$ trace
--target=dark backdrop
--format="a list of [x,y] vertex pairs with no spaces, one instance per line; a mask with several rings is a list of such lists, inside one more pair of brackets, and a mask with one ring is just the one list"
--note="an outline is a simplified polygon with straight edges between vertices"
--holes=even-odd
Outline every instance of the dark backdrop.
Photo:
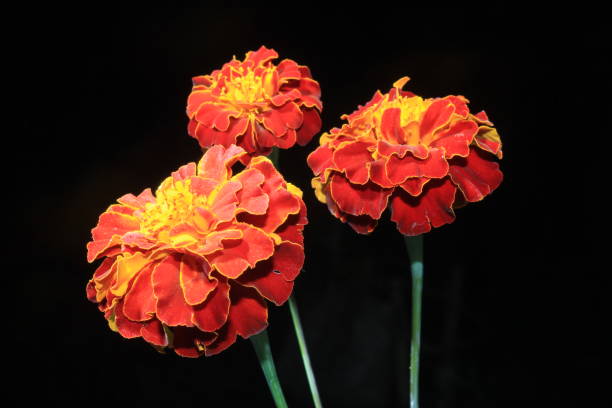
[[[457,221],[427,234],[421,386],[422,407],[604,406],[609,406],[603,353],[609,345],[601,328],[609,318],[605,298],[611,288],[607,267],[595,267],[592,232],[606,213],[598,193],[606,185],[594,179],[599,137],[595,129],[610,131],[603,109],[610,76],[603,56],[609,51],[596,11],[563,13],[497,6],[449,9],[373,8],[355,3],[339,10],[315,9],[307,3],[293,3],[277,9],[151,6],[141,8],[120,6],[35,8],[21,11],[18,27],[7,39],[16,46],[18,105],[18,150],[7,154],[15,163],[6,179],[17,184],[11,203],[18,211],[15,247],[5,274],[19,278],[9,316],[18,316],[3,335],[12,341],[6,353],[20,356],[12,370],[19,383],[31,386],[19,399],[44,398],[47,402],[93,406],[273,406],[250,342],[241,340],[218,356],[194,360],[159,354],[141,340],[126,340],[109,330],[101,314],[85,297],[85,285],[96,267],[85,262],[85,245],[99,214],[119,196],[158,185],[174,168],[201,157],[197,142],[186,134],[185,104],[193,75],[205,74],[263,44],[310,68],[324,91],[323,131],[340,124],[340,115],[369,100],[375,90],[387,91],[398,77],[410,75],[409,90],[426,97],[462,94],[470,99],[472,111],[487,110],[504,141],[503,185],[484,201],[457,211]],[[317,145],[316,137],[310,145],[281,152],[281,167],[287,179],[303,189],[310,222],[305,232],[307,259],[295,289],[324,405],[331,407],[407,407],[410,277],[403,241],[386,215],[372,236],[360,236],[333,218],[313,196],[305,158]],[[271,308],[269,331],[281,379],[290,407],[311,406],[287,307]]]

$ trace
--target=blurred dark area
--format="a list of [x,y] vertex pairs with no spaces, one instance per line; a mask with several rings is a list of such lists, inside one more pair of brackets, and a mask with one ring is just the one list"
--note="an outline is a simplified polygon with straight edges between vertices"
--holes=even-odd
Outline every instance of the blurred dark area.
[[[194,360],[158,353],[142,340],[126,340],[109,329],[101,313],[85,298],[85,285],[96,267],[85,261],[85,246],[100,214],[121,195],[156,186],[177,167],[202,156],[197,142],[187,135],[185,107],[193,76],[206,73],[263,45],[310,68],[323,91],[323,131],[341,124],[340,116],[367,102],[378,88],[385,93],[400,76],[411,76],[407,89],[427,98],[457,93],[468,97],[473,113],[485,109],[502,136],[504,182],[489,198],[458,210],[456,222],[426,234],[421,375],[422,408],[548,406],[610,407],[609,365],[604,357],[610,344],[604,330],[609,324],[610,270],[596,261],[596,230],[607,211],[595,166],[604,150],[598,140],[609,131],[610,51],[597,10],[541,11],[503,6],[421,9],[393,6],[316,9],[305,3],[274,9],[175,5],[169,1],[160,6],[48,6],[19,11],[11,38],[19,73],[10,85],[18,88],[17,134],[8,135],[7,160],[16,162],[7,178],[18,216],[8,215],[16,230],[7,275],[17,278],[10,315],[6,354],[16,354],[11,377],[31,391],[15,395],[23,403],[32,400],[84,406],[200,407],[213,405],[272,407],[273,403],[250,342],[241,340],[218,356]],[[308,209],[305,267],[294,288],[323,402],[326,407],[407,407],[410,321],[410,271],[403,241],[387,213],[373,234],[362,237],[334,218],[313,196],[306,157],[317,145],[318,136],[308,145],[281,152],[280,165],[286,179],[302,188]],[[271,307],[269,333],[283,388],[291,408],[312,406],[287,306]]]

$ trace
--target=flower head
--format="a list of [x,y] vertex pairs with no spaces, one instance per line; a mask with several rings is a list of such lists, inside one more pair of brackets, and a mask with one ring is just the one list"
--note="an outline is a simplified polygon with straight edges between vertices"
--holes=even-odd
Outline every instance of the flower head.
[[285,59],[275,66],[271,61],[279,57],[276,51],[262,46],[259,50],[247,52],[244,62],[234,59],[209,75],[193,77],[193,89],[188,99],[187,114],[190,120],[188,128],[189,134],[198,140],[203,148],[218,144],[228,147],[232,144],[239,145],[252,155],[268,155],[274,146],[285,149],[292,147],[296,142],[301,145],[306,145],[321,128],[321,120],[319,115],[322,109],[321,96],[319,84],[312,77],[308,67],[299,65],[290,59]]
[[243,171],[233,174],[232,165],[245,156],[247,152],[236,146],[214,146],[206,152],[198,164],[190,163],[181,167],[161,183],[154,196],[149,188],[137,196],[126,194],[103,213],[92,233],[93,240],[87,244],[89,262],[104,258],[87,286],[87,298],[98,304],[111,328],[127,338],[141,337],[156,347],[171,347],[180,355],[190,357],[219,353],[235,342],[237,334],[246,339],[267,327],[267,299],[279,306],[287,300],[303,264],[304,256],[302,231],[306,222],[306,208],[301,198],[301,191],[285,181],[267,158],[254,157]]
[[308,163],[316,176],[312,182],[317,198],[328,206],[331,213],[360,233],[371,233],[389,202],[393,219],[402,235],[415,236],[455,220],[454,209],[467,203],[479,201],[498,187],[503,177],[494,158],[502,158],[501,141],[497,132],[483,111],[474,115],[469,112],[466,98],[459,96],[425,99],[401,89],[410,78],[404,77],[396,82],[387,95],[377,91],[369,102],[351,114],[342,116],[348,121],[340,129],[335,128],[321,136],[319,147],[308,156]]

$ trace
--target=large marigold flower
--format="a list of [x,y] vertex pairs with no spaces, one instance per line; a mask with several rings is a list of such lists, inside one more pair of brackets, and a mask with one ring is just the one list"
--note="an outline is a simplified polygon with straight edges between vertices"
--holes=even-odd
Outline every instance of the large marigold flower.
[[334,128],[321,136],[319,147],[308,156],[308,163],[316,176],[312,182],[317,198],[328,206],[331,213],[360,233],[370,233],[390,201],[393,220],[402,234],[414,237],[455,220],[454,209],[467,203],[479,201],[498,187],[503,177],[495,158],[502,158],[501,139],[484,111],[474,115],[470,113],[467,104],[468,100],[462,96],[447,96],[443,98],[424,99],[401,89],[410,78],[404,77],[397,81],[387,95],[377,91],[369,102],[351,114],[341,116],[348,121],[340,129]]
[[268,155],[274,146],[285,149],[291,147],[296,143],[305,146],[321,128],[321,120],[319,115],[322,109],[320,86],[313,78],[308,67],[299,65],[290,59],[285,59],[275,66],[271,61],[279,57],[276,51],[262,46],[259,50],[247,52],[244,62],[234,59],[209,75],[193,77],[193,89],[188,99],[187,114],[190,120],[188,128],[189,134],[198,140],[200,145],[204,148],[217,144],[227,146],[237,144],[253,155]]
[[141,337],[158,348],[172,347],[178,355],[190,357],[217,354],[235,342],[237,335],[246,338],[267,328],[267,299],[277,305],[283,304],[289,297],[304,260],[302,229],[307,222],[306,211],[299,189],[286,182],[266,157],[253,158],[243,171],[233,175],[231,166],[247,154],[238,146],[214,146],[206,152],[200,162],[184,165],[161,183],[154,196],[148,188],[137,196],[126,194],[103,213],[92,233],[93,240],[87,244],[89,262],[104,258],[87,285],[87,297],[99,306],[111,328],[127,338]]

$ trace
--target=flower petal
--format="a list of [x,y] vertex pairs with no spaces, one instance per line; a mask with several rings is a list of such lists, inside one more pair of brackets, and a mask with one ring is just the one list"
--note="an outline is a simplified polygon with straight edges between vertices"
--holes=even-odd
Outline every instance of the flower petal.
[[414,197],[410,195],[402,189],[396,189],[394,194],[391,199],[391,220],[395,222],[399,231],[404,235],[413,236],[422,234],[430,231],[432,226],[437,227],[453,222],[455,218],[453,208],[455,197],[456,188],[448,178],[441,180],[433,180],[428,183],[423,192],[419,197]]
[[179,254],[168,254],[154,269],[152,275],[152,283],[156,301],[156,306],[157,316],[160,321],[168,326],[192,326],[191,320],[193,308],[186,303],[180,283],[180,271],[183,255]]
[[228,169],[235,163],[246,153],[243,148],[233,145],[226,148],[222,146],[216,145],[208,149],[198,164],[198,175],[204,178],[220,181],[225,181],[228,176]]
[[218,284],[212,293],[208,296],[204,302],[194,307],[192,321],[194,325],[203,331],[207,331],[211,332],[217,330],[226,323],[228,317],[230,306],[230,300],[229,293],[230,287],[226,278],[219,276],[217,277]]
[[314,135],[316,135],[321,129],[322,123],[321,118],[318,111],[314,108],[308,108],[302,107],[303,120],[302,124],[297,131],[297,142],[300,146],[304,146],[310,142]]
[[211,269],[207,262],[203,259],[198,257],[184,255],[180,264],[180,285],[182,289],[185,302],[189,305],[193,306],[204,302],[211,292],[216,288],[218,283],[216,279],[210,279],[209,274]]
[[444,157],[444,149],[432,148],[427,159],[418,159],[409,154],[402,158],[392,155],[389,159],[386,165],[387,174],[390,181],[396,184],[400,184],[404,182],[409,178],[416,177],[441,178],[447,175],[449,166]]
[[150,319],[152,320],[143,323],[140,333],[144,340],[148,342],[157,346],[164,347],[168,346],[168,339],[164,329],[160,321],[156,319]]
[[156,307],[156,302],[154,297],[151,277],[154,267],[152,263],[143,268],[135,279],[131,287],[127,292],[124,298],[123,305],[123,314],[131,320],[140,322],[149,320],[155,315]]
[[114,310],[115,314],[114,322],[119,333],[125,338],[129,339],[139,337],[141,336],[142,323],[129,320],[123,313],[123,302],[121,299],[117,304]]
[[469,147],[478,129],[478,127],[475,122],[468,120],[459,120],[451,125],[449,129],[441,132],[430,145],[432,147],[444,148],[445,152],[445,158],[448,159],[458,156],[465,157],[469,154]]
[[257,169],[252,168],[250,169],[246,169],[232,178],[243,186],[237,194],[238,204],[237,212],[245,211],[252,214],[264,214],[268,208],[269,200],[268,196],[261,187],[265,180],[264,175]]
[[342,212],[356,216],[363,215],[368,215],[374,219],[379,219],[382,213],[386,207],[388,198],[391,194],[393,190],[384,189],[372,182],[362,185],[351,184],[346,178],[338,174],[331,175],[330,188],[331,196]]
[[307,156],[307,162],[309,166],[312,170],[314,174],[318,176],[320,174],[326,169],[331,168],[337,168],[333,161],[333,150],[325,145],[320,146]]
[[262,113],[263,125],[277,137],[284,135],[288,129],[297,129],[303,124],[303,116],[298,106],[294,102],[289,102],[280,107],[272,109],[266,112]]
[[455,110],[453,103],[445,99],[438,99],[431,104],[423,116],[420,125],[420,133],[421,139],[424,143],[428,143],[430,135],[432,135],[435,131],[448,123]]
[[254,267],[257,262],[264,260],[272,256],[274,249],[274,241],[262,231],[247,224],[241,223],[236,226],[243,231],[243,238],[239,240],[225,241],[223,249],[206,256],[211,266],[223,275],[231,279],[234,279],[241,275],[248,267]]
[[333,161],[337,164],[339,170],[345,172],[347,179],[354,184],[364,184],[369,180],[370,164],[373,160],[372,153],[368,150],[374,146],[374,144],[370,142],[355,142],[346,145],[336,150],[333,157]]
[[468,202],[474,202],[479,201],[496,189],[503,180],[503,175],[499,169],[499,165],[488,156],[490,154],[472,147],[469,156],[465,158],[458,157],[451,160],[449,174],[453,182],[461,191]]
[[235,330],[241,337],[246,338],[259,333],[264,330],[267,326],[268,313],[266,304],[262,297],[253,289],[244,287],[237,284],[231,284],[230,297],[231,295],[231,304],[228,322],[237,329]]
[[495,155],[501,160],[503,156],[501,149],[502,145],[500,137],[496,129],[492,127],[486,126],[480,126],[476,135],[474,139],[478,147]]

